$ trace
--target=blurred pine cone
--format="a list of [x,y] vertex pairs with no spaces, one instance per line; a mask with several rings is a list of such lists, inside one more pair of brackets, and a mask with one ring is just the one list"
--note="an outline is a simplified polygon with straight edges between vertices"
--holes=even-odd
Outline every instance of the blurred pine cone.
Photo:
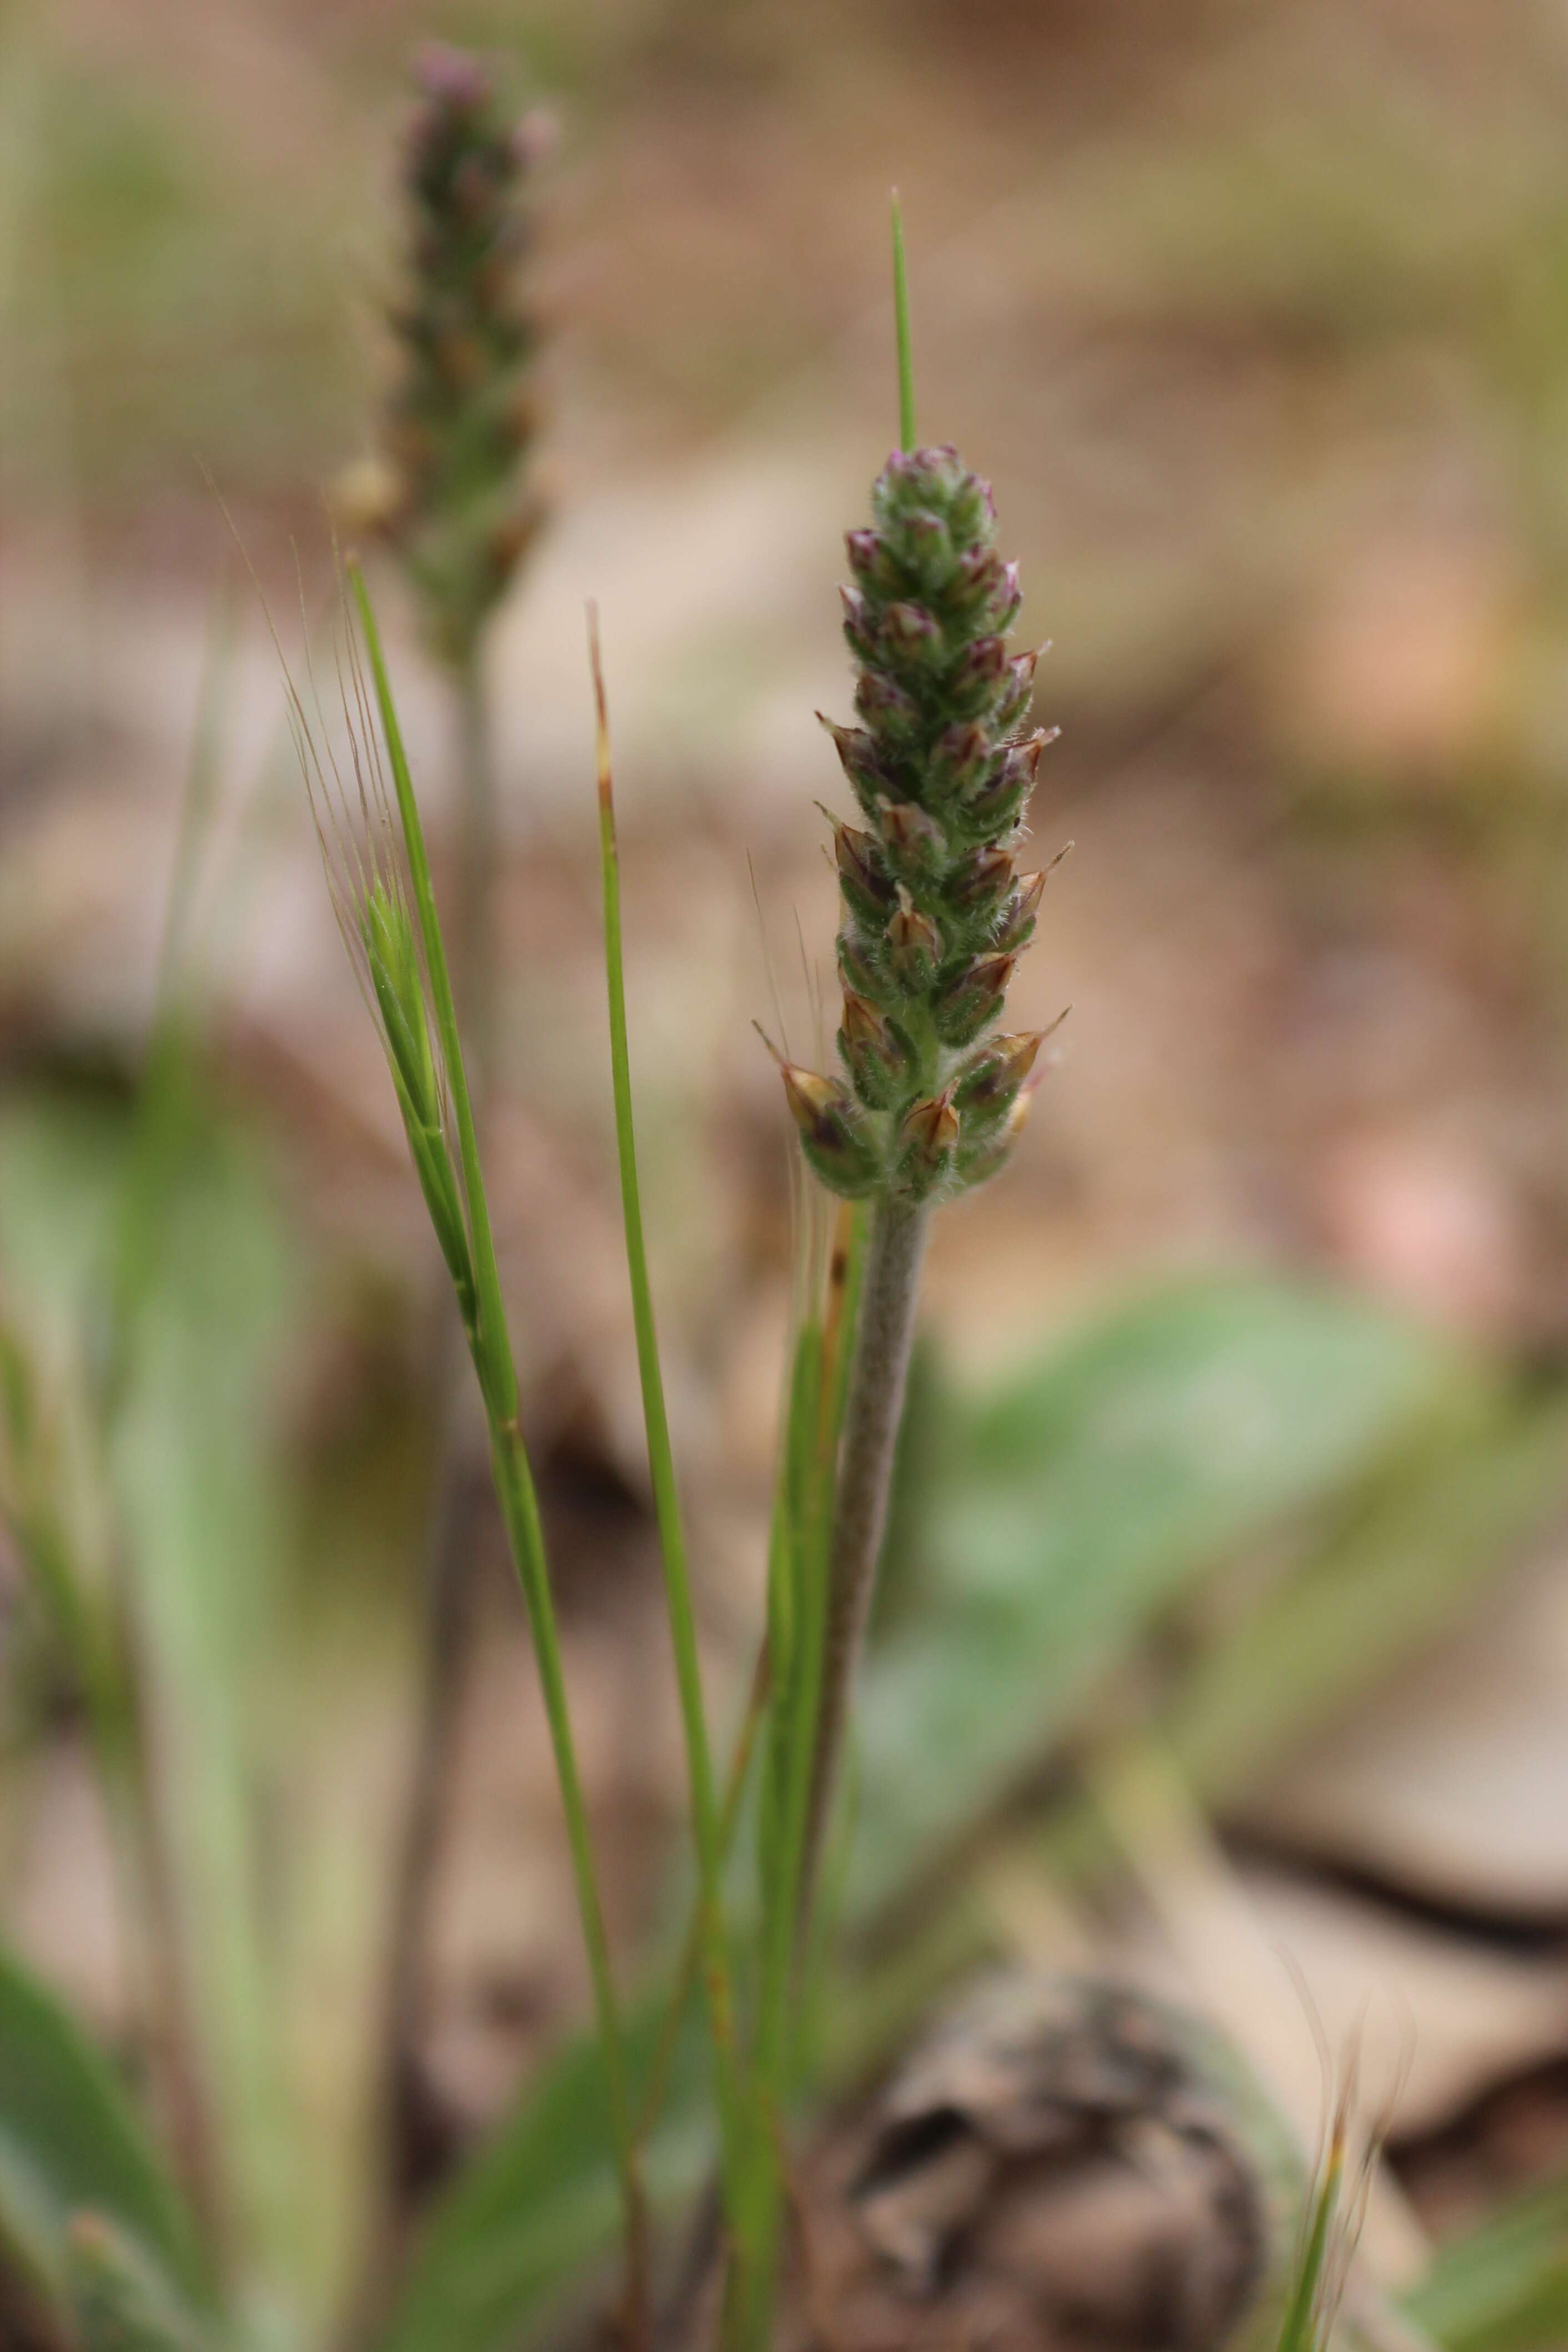
[[1191,2352],[1269,2345],[1281,2315],[1283,2284],[1306,2177],[1299,2154],[1239,2061],[1201,2023],[1132,1990],[1095,1980],[1019,1974],[995,1979],[948,2014],[896,2074],[841,2162],[841,2189],[815,2225],[816,2299],[849,2352]]

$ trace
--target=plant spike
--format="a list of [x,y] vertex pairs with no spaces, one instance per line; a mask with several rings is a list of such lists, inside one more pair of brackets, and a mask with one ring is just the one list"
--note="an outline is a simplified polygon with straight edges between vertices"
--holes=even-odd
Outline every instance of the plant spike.
[[380,527],[397,550],[414,589],[430,648],[461,674],[472,667],[481,635],[540,528],[541,507],[528,474],[538,409],[532,379],[539,334],[521,288],[520,270],[533,238],[526,202],[528,177],[549,142],[548,121],[536,113],[515,122],[505,113],[486,67],[460,49],[432,43],[421,54],[415,69],[420,96],[407,146],[403,184],[412,222],[406,293],[391,316],[402,365],[388,404],[382,460],[351,470],[344,486],[347,504]]
[[826,1185],[870,1210],[856,1349],[844,1414],[829,1581],[826,1642],[810,1820],[799,1888],[801,1921],[810,1904],[881,1538],[912,1334],[916,1287],[931,1207],[988,1178],[1004,1163],[1023,1124],[1039,1035],[999,1031],[1009,982],[1037,919],[1043,877],[1016,870],[1024,815],[1047,732],[1024,733],[1037,654],[1010,655],[1006,639],[1021,604],[1018,566],[998,557],[991,489],[947,446],[915,446],[907,278],[901,214],[894,198],[893,263],[901,438],[873,489],[871,523],[846,539],[852,583],[842,590],[844,634],[856,668],[856,726],[828,725],[862,823],[833,825],[841,907],[837,958],[845,992],[838,1076],[785,1066],[785,1095],[809,1164]]
[[1022,821],[1047,731],[1020,735],[1034,656],[1009,657],[1004,636],[1019,606],[1017,567],[997,557],[990,489],[946,446],[894,453],[873,489],[874,529],[850,533],[849,556],[859,584],[845,591],[845,632],[858,669],[859,729],[826,722],[866,824],[833,824],[842,909],[837,956],[845,985],[840,1078],[785,1066],[786,1096],[811,1166],[838,1192],[917,1208],[978,1181],[977,1145],[989,1146],[1030,1073],[1030,1036],[1014,1037],[1011,1058],[1000,1064],[990,1041],[1018,957],[1036,924],[1043,877],[1017,871]]

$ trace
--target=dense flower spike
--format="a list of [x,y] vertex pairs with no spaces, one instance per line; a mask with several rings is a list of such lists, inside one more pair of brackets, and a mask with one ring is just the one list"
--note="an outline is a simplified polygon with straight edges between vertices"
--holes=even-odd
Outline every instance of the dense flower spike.
[[548,134],[538,116],[514,124],[502,114],[486,69],[463,52],[434,46],[419,60],[420,100],[408,146],[404,178],[413,222],[408,290],[392,322],[402,353],[402,372],[390,404],[385,437],[391,469],[384,521],[416,585],[430,641],[441,656],[460,665],[470,659],[486,619],[505,592],[538,525],[539,512],[525,472],[537,422],[531,372],[538,335],[519,292],[519,272],[529,239],[522,193]]
[[873,489],[873,526],[847,535],[852,584],[842,589],[845,635],[857,667],[856,727],[824,719],[857,805],[860,824],[835,823],[834,842],[843,912],[837,955],[846,997],[838,1045],[848,1083],[789,1072],[786,1082],[811,1163],[837,1191],[921,1202],[967,1188],[999,1167],[1022,1123],[1038,1035],[993,1034],[1017,957],[1034,931],[1045,876],[1016,871],[1021,824],[1042,751],[1056,730],[1020,733],[1032,691],[1036,654],[1009,655],[1005,637],[1020,606],[1018,566],[997,556],[991,491],[947,446],[895,452]]

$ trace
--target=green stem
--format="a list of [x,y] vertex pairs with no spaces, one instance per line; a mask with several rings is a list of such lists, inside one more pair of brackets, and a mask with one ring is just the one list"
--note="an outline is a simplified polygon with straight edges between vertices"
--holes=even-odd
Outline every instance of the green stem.
[[535,1648],[567,1832],[606,2074],[612,2134],[627,2219],[629,2318],[633,2343],[646,2336],[648,2258],[647,2213],[624,2042],[558,1640],[536,1490],[519,1430],[514,1423],[491,1425],[493,1470],[508,1545],[534,1631]]
[[766,2344],[776,2285],[785,2186],[784,2127],[792,2072],[807,1906],[803,1885],[829,1612],[828,1574],[832,1534],[835,1473],[848,1395],[865,1259],[865,1212],[841,1206],[822,1320],[807,1322],[797,1349],[769,1578],[770,1588],[789,1591],[788,1673],[776,1695],[779,1823],[775,1858],[766,1874],[755,2057],[754,2239],[747,2294],[737,2295],[737,2336],[749,2349]]
[[915,1327],[919,1276],[929,1221],[928,1206],[885,1195],[873,1209],[862,1276],[855,1349],[845,1402],[828,1579],[826,1621],[799,1910],[802,1927],[810,1916],[841,1759],[852,1688],[873,1591]]
[[455,674],[462,808],[460,832],[460,883],[457,935],[457,999],[467,1038],[476,1118],[483,1128],[485,1106],[494,1081],[497,1019],[497,877],[499,853],[498,803],[489,708],[477,651],[470,652]]
[[[689,1916],[671,1992],[643,2087],[638,2119],[638,2144],[645,2143],[662,2111],[681,2026],[703,1961],[701,1898]],[[732,1844],[757,1737],[768,1704],[769,1675],[766,1644],[758,1650],[747,1705],[730,1759],[720,1820],[721,1841],[727,1857]]]
[[[467,1474],[473,1451],[468,1400],[459,1378],[465,1341],[447,1311],[440,1314],[430,1340],[431,1417],[439,1431],[424,1549],[421,1672],[414,1753],[392,1907],[393,1925],[392,1979],[386,2010],[383,2100],[394,2115],[411,2063],[419,2022],[423,1932],[440,1843],[442,1802],[459,1703],[469,1597],[476,1558]],[[460,792],[457,919],[454,944],[457,998],[468,1053],[476,1127],[483,1136],[494,1081],[497,1009],[497,800],[488,702],[476,646],[450,669]],[[389,2163],[385,2177],[390,2196],[394,2167]]]
[[598,751],[600,835],[613,1097],[624,1233],[649,1459],[685,1749],[698,1880],[698,1922],[704,1980],[715,2053],[721,2135],[734,2224],[742,2156],[733,2000],[722,1895],[724,1832],[708,1738],[688,1560],[661,1371],[642,1213],[632,1108],[625,1000],[619,866],[602,682],[595,632],[591,655],[599,719]]
[[474,1112],[463,1059],[451,980],[441,933],[422,824],[397,719],[378,626],[363,577],[356,563],[347,567],[371,668],[407,855],[414,907],[457,1135],[461,1172],[470,1226],[478,1312],[476,1363],[491,1418],[505,1424],[515,1420],[518,1398],[478,1152]]

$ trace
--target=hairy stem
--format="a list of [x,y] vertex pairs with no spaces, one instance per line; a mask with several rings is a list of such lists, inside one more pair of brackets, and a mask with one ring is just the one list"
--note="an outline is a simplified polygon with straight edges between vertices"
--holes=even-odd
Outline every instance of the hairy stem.
[[815,1738],[805,1848],[800,1883],[800,1914],[802,1927],[809,1916],[839,1769],[852,1687],[873,1591],[915,1326],[918,1283],[929,1220],[929,1207],[894,1195],[880,1199],[873,1213],[862,1280],[856,1344],[845,1405],[830,1561],[821,1690]]

